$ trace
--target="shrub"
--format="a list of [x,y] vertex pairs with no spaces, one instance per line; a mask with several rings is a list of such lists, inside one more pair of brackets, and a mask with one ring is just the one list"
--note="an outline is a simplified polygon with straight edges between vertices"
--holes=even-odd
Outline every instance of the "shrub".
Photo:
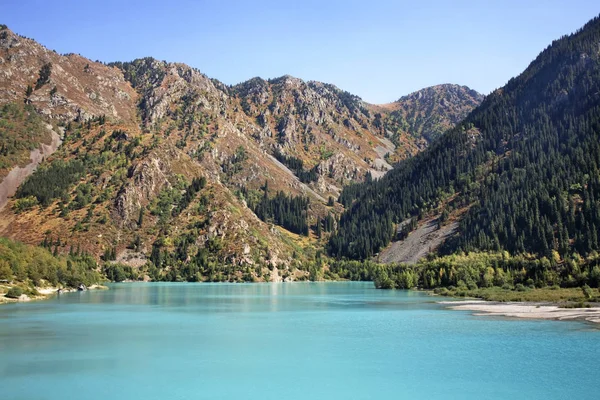
[[593,298],[593,293],[591,288],[590,288],[587,284],[582,286],[582,291],[584,295],[588,300]]
[[515,290],[521,292],[527,291],[527,287],[526,287],[522,284],[520,283],[515,286]]
[[25,211],[29,210],[37,205],[38,205],[38,201],[36,197],[32,196],[29,196],[15,200],[14,204],[13,205],[13,210],[18,214]]
[[23,293],[22,289],[18,287],[12,287],[7,293],[5,296],[9,298],[19,298]]
[[138,280],[138,275],[131,266],[120,264],[107,264],[104,268],[104,272],[107,278],[112,281],[117,282],[121,282],[125,280]]
[[395,289],[395,285],[394,281],[389,278],[388,276],[385,276],[380,278],[376,278],[374,281],[375,287],[379,289]]
[[460,291],[464,291],[468,290],[467,284],[462,280],[459,280],[457,283],[457,289]]

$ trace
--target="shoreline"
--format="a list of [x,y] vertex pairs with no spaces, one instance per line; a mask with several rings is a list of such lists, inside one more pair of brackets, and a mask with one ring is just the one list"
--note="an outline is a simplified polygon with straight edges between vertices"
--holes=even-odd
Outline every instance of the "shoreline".
[[[18,298],[10,298],[5,296],[5,294],[0,295],[0,305],[4,304],[21,303],[33,301],[37,301],[46,300],[54,296],[59,295],[58,289],[60,289],[62,293],[67,293],[76,292],[79,290],[76,288],[69,288],[47,287],[37,287],[35,288],[39,295],[34,296],[30,296],[23,294]],[[108,287],[100,284],[95,284],[86,288],[86,290],[105,290],[109,289]]]
[[577,320],[600,324],[600,306],[585,308],[560,308],[557,303],[543,302],[497,302],[472,299],[474,300],[440,301],[436,303],[443,305],[452,310],[467,311],[473,311],[473,316],[495,316],[515,318],[566,321],[570,321]]
[[[582,308],[562,308],[555,302],[509,301],[511,302],[489,301],[473,298],[466,300],[451,300],[437,301],[436,303],[442,305],[447,309],[461,311],[473,311],[472,316],[489,316],[513,318],[564,321],[584,321],[600,325],[600,304],[596,303],[592,307]],[[0,305],[4,304],[46,300],[59,294],[58,290],[61,289],[61,293],[78,292],[78,288],[35,287],[39,295],[30,297],[24,294],[18,299],[8,298],[0,294]],[[93,284],[86,290],[107,290],[109,287],[99,284]],[[431,291],[426,291],[431,295],[438,296]],[[347,282],[345,281],[328,281],[332,282]]]

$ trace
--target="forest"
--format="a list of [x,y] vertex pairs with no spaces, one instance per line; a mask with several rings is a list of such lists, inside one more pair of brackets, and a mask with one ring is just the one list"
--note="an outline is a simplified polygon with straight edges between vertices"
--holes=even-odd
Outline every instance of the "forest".
[[83,162],[79,160],[65,161],[59,160],[55,160],[47,166],[42,167],[27,179],[19,188],[16,194],[17,198],[35,197],[40,204],[45,207],[52,203],[55,199],[67,196],[71,186],[78,182],[85,170]]
[[371,261],[341,260],[332,260],[329,265],[329,274],[332,279],[345,279],[357,281],[373,281],[376,287],[382,289],[410,289],[417,288],[433,290],[438,294],[449,296],[468,296],[500,301],[547,301],[551,298],[555,301],[600,301],[600,256],[595,251],[587,260],[575,255],[562,262],[556,252],[553,258],[539,258],[530,254],[512,256],[507,251],[503,252],[483,252],[459,253],[438,257],[433,256],[422,260],[416,264],[400,264],[382,265]]
[[309,225],[307,217],[307,213],[309,204],[309,199],[302,196],[289,196],[282,191],[278,191],[274,197],[269,197],[268,181],[264,183],[262,196],[258,199],[248,195],[248,189],[242,188],[241,192],[248,200],[248,207],[263,221],[273,223],[297,234],[308,236],[309,232]]
[[338,258],[366,259],[374,255],[394,238],[398,224],[408,219],[451,212],[458,209],[467,209],[456,235],[445,243],[440,250],[441,254],[477,251],[506,251],[513,255],[529,253],[550,259],[554,251],[562,258],[576,254],[585,257],[600,249],[598,234],[600,223],[600,65],[597,44],[600,40],[600,20],[596,17],[575,34],[557,40],[540,54],[520,76],[510,80],[506,86],[493,92],[460,124],[433,142],[427,150],[400,164],[383,178],[346,187],[338,200],[348,209],[340,218],[338,231],[329,240],[329,253]]

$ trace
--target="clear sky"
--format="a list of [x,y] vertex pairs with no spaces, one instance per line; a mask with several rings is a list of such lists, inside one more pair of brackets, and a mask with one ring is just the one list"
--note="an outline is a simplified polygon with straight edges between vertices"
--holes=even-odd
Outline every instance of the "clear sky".
[[600,13],[600,0],[522,0],[372,1],[336,0],[271,1],[83,0],[1,0],[0,21],[15,31],[61,53],[78,53],[94,60],[109,61],[126,61],[145,56],[186,63],[227,84],[235,84],[256,76],[272,78],[287,74],[304,79],[332,83],[373,103],[386,103],[423,87],[444,83],[454,83],[466,85],[485,94],[500,86],[519,73],[553,40],[572,32]]

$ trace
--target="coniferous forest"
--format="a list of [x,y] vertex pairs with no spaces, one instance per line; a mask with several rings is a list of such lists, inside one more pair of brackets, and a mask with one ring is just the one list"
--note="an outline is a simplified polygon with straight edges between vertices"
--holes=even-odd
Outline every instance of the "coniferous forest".
[[447,207],[468,209],[455,235],[442,246],[441,253],[481,250],[506,250],[513,254],[526,253],[549,256],[555,251],[561,256],[577,253],[584,256],[600,249],[598,230],[600,226],[600,68],[600,18],[595,18],[579,31],[554,42],[537,57],[523,73],[492,93],[460,124],[432,143],[428,149],[398,166],[381,179],[346,187],[338,200],[348,209],[340,218],[339,228],[329,241],[329,250],[333,256],[360,259],[371,257],[390,242],[395,234],[395,225],[411,217],[417,217],[429,212],[438,212],[443,199],[453,199]]
[[309,199],[301,196],[289,196],[280,190],[274,197],[269,198],[268,182],[264,184],[263,191],[263,196],[257,201],[250,201],[248,205],[261,220],[266,222],[270,222],[283,227],[288,230],[297,234],[308,235],[309,231],[309,225],[307,219],[307,214],[309,203]]

